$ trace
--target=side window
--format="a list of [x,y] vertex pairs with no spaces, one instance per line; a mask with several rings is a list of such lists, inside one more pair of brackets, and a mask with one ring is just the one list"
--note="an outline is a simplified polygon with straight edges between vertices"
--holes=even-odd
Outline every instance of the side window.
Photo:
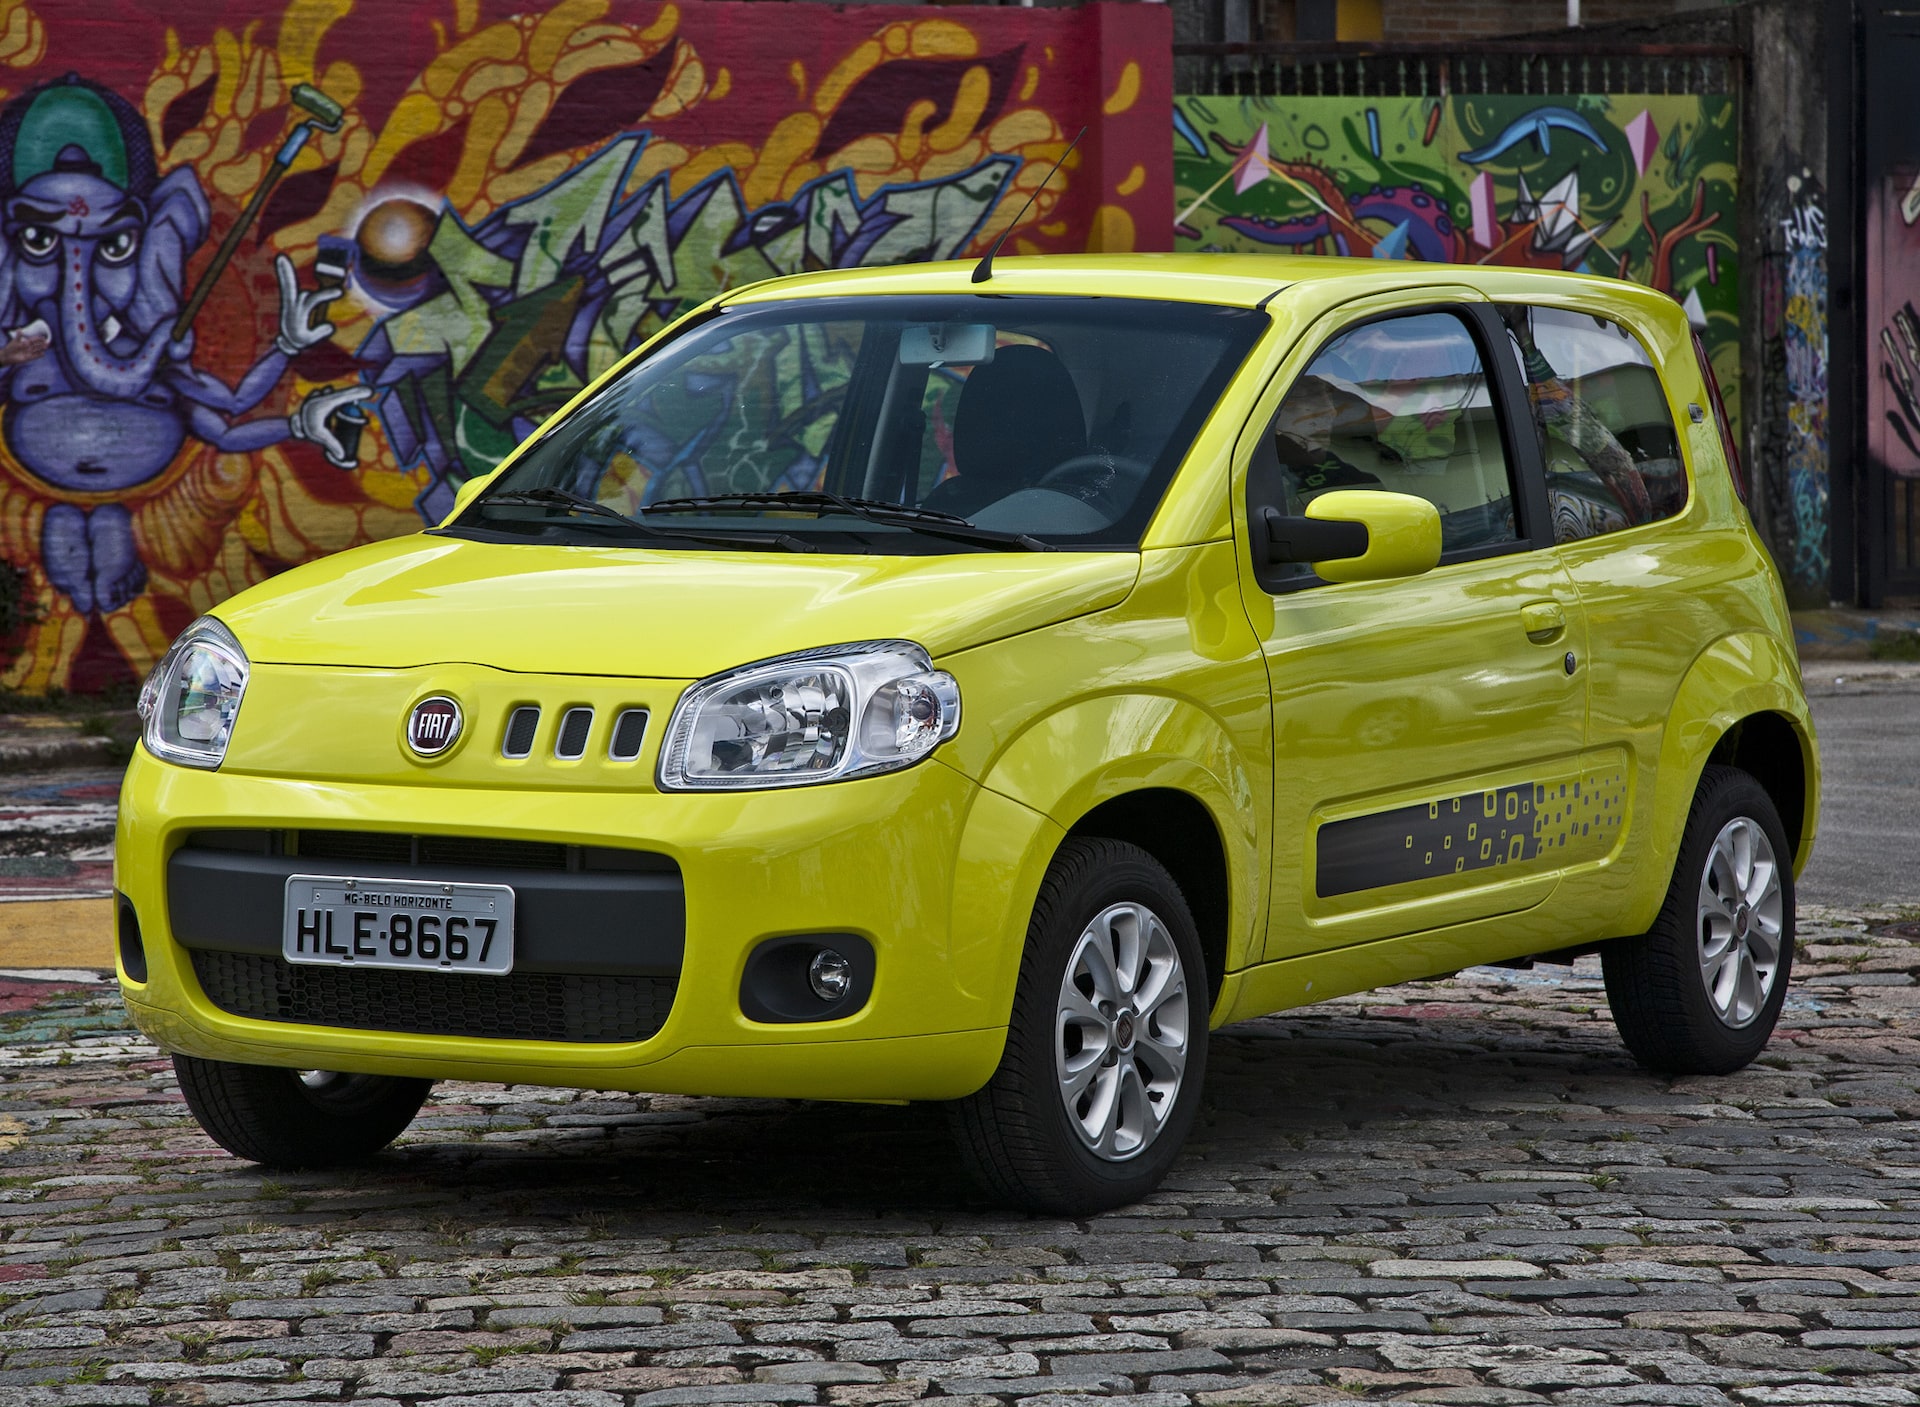
[[1487,377],[1476,344],[1464,321],[1437,311],[1370,322],[1338,336],[1321,349],[1284,398],[1271,429],[1290,513],[1298,514],[1319,494],[1338,488],[1369,488],[1416,495],[1433,503],[1440,515],[1443,551],[1453,552],[1494,547],[1519,541],[1511,478]]
[[1679,513],[1687,500],[1687,484],[1677,436],[1661,381],[1646,350],[1631,332],[1611,320],[1567,310],[1510,305],[1501,310],[1525,369],[1529,398],[1540,439],[1556,542],[1567,543],[1652,522]]

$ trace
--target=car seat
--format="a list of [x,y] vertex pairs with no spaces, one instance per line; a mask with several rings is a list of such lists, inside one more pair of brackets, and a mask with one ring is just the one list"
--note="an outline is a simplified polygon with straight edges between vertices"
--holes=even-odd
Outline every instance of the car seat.
[[999,347],[993,360],[972,368],[962,388],[954,418],[953,449],[956,474],[933,487],[921,504],[925,507],[964,516],[1037,481],[1054,467],[1087,452],[1085,422],[1078,391],[1070,372],[1052,350],[1028,344]]

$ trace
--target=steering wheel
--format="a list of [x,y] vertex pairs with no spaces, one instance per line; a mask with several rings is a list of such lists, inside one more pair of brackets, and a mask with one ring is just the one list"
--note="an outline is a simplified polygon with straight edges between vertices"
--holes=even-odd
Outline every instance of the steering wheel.
[[1127,456],[1097,451],[1071,457],[1050,469],[1037,480],[1033,487],[1049,490],[1081,500],[1116,518],[1126,510],[1151,472],[1151,465]]

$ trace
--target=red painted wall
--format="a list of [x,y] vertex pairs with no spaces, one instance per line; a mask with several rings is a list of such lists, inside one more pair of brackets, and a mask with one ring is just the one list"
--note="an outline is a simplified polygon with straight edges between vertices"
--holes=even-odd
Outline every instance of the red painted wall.
[[[39,621],[0,645],[0,685],[32,691],[132,683],[193,615],[286,566],[438,519],[463,478],[487,469],[565,395],[682,309],[735,282],[796,270],[981,253],[1084,123],[1086,141],[1017,227],[1008,249],[1032,253],[1169,247],[1171,26],[1165,6],[1121,4],[1059,9],[473,0],[0,0],[0,551],[36,605]],[[170,331],[225,238],[264,189],[264,200],[183,336]],[[338,106],[337,131],[313,126],[284,172],[273,161],[308,118],[298,84]]]

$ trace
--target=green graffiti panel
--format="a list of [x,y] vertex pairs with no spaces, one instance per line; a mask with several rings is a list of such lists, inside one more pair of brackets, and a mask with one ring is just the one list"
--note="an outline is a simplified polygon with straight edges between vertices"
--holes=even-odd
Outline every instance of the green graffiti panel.
[[1659,289],[1683,303],[1709,349],[1731,413],[1738,420],[1737,105],[1727,96],[1586,94],[1573,96],[1331,97],[1247,98],[1182,95],[1175,108],[1175,248],[1186,251],[1305,253],[1576,270],[1625,278]]

